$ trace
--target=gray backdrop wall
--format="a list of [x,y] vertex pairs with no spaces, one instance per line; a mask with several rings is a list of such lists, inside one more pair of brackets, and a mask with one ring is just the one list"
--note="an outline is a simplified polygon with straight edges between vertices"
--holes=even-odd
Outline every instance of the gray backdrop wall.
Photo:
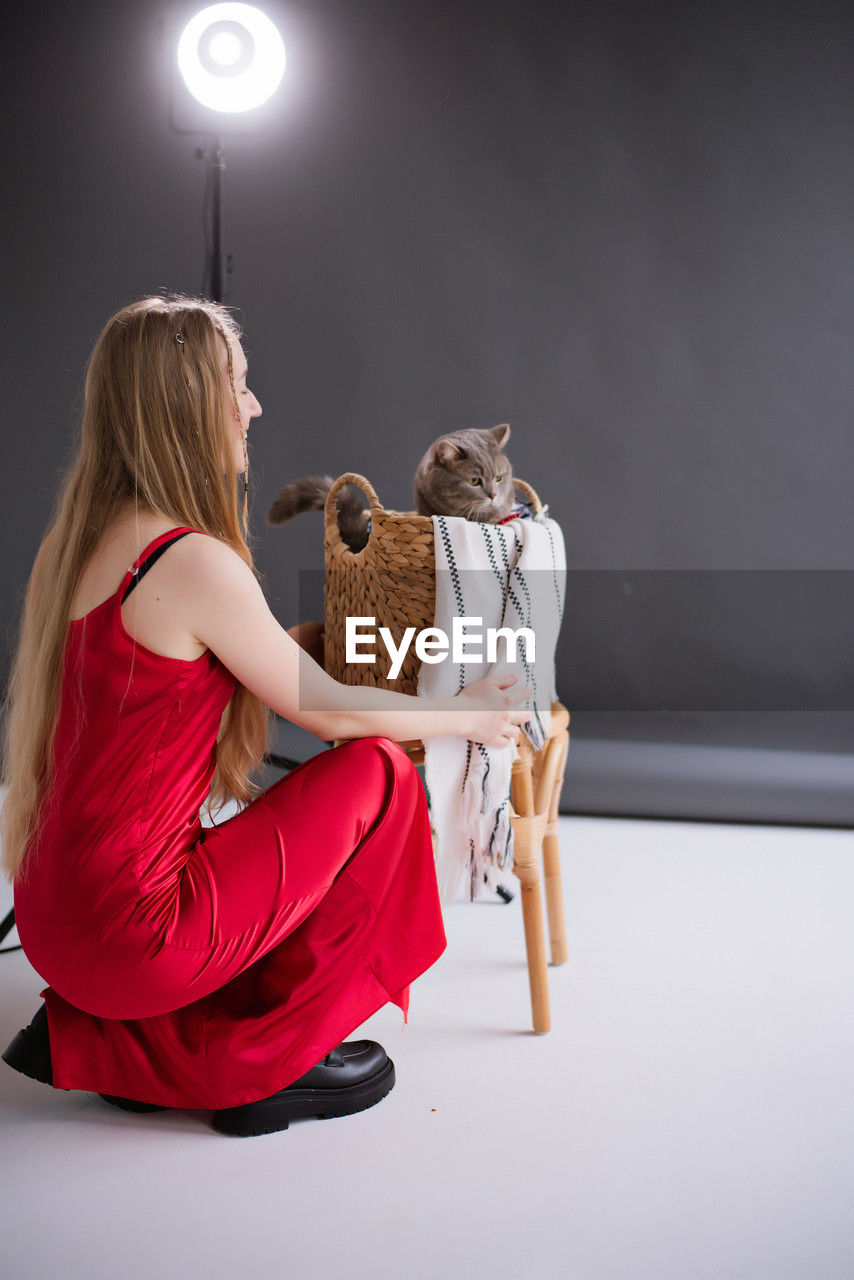
[[[265,408],[251,434],[256,552],[272,605],[286,625],[297,618],[298,570],[321,564],[320,516],[269,531],[262,516],[283,481],[309,472],[357,470],[369,475],[387,506],[409,506],[413,468],[432,437],[457,427],[512,423],[511,458],[563,525],[571,570],[558,685],[573,714],[573,748],[563,804],[580,811],[839,822],[852,820],[852,460],[854,229],[854,14],[846,3],[645,3],[341,0],[266,4],[282,29],[290,58],[284,86],[262,130],[228,140],[228,246],[235,259],[230,298],[244,313],[252,383]],[[107,315],[145,291],[201,287],[203,166],[193,155],[199,139],[169,131],[170,40],[195,5],[51,0],[8,17],[13,55],[4,78],[5,437],[2,580],[6,656],[20,596],[69,448],[86,356]]]

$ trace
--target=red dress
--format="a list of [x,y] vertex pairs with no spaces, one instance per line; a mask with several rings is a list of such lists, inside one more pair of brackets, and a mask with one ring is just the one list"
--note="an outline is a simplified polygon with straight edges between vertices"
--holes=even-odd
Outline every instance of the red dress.
[[54,1084],[175,1107],[228,1107],[265,1097],[296,1079],[390,999],[407,1013],[409,983],[436,961],[445,946],[425,799],[418,775],[405,753],[387,738],[363,738],[321,753],[294,770],[237,815],[213,828],[202,828],[198,817],[212,778],[220,719],[236,680],[210,651],[193,661],[160,656],[128,636],[120,608],[135,569],[177,532],[173,530],[152,542],[112,596],[70,627],[55,752],[55,772],[42,836],[30,853],[29,873],[15,888],[16,922],[24,951],[45,982]]

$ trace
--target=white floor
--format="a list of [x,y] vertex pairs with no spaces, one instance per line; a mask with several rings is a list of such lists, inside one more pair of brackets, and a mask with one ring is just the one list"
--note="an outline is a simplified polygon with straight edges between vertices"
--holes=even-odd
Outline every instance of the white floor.
[[[414,989],[409,1026],[390,1006],[365,1025],[395,1059],[399,1083],[387,1100],[368,1112],[338,1120],[294,1124],[288,1132],[254,1139],[227,1139],[211,1132],[202,1113],[122,1114],[91,1095],[50,1091],[0,1065],[0,1273],[9,1280],[253,1277],[444,1280],[531,1278],[576,1280],[850,1280],[854,1273],[854,836],[851,832],[598,819],[561,820],[571,960],[551,974],[554,1031],[545,1037],[531,1034],[519,904],[455,904],[447,912],[449,949]],[[34,1012],[41,983],[20,953],[0,957],[3,1045]]]

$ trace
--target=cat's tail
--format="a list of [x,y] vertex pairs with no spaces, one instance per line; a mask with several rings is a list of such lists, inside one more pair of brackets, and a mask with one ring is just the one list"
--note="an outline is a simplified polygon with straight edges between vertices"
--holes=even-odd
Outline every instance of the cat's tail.
[[304,512],[324,509],[326,498],[333,483],[332,477],[324,475],[306,477],[284,486],[268,510],[266,517],[267,523],[272,526],[279,525]]
[[[267,512],[266,520],[269,525],[279,525],[304,512],[323,509],[330,489],[334,482],[329,475],[305,477],[283,487]],[[352,551],[358,551],[367,544],[370,525],[370,512],[362,507],[360,499],[350,486],[346,486],[338,495],[337,504],[339,527],[343,538]]]

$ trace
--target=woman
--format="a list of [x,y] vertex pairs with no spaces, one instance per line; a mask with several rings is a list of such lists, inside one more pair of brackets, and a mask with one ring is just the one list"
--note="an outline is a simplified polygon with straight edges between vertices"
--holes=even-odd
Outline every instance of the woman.
[[[448,701],[342,686],[327,676],[271,614],[253,571],[246,533],[247,431],[262,409],[247,385],[247,363],[234,319],[217,304],[181,297],[151,297],[124,309],[108,322],[89,360],[79,448],[31,575],[11,687],[6,747],[2,858],[15,887],[16,922],[25,952],[48,985],[44,1005],[2,1056],[11,1066],[56,1087],[94,1090],[124,1108],[211,1107],[219,1131],[242,1134],[282,1130],[295,1115],[345,1115],[378,1102],[394,1085],[393,1065],[374,1041],[338,1042],[389,999],[407,1011],[409,986],[445,949],[425,803],[415,769],[394,741],[455,733],[488,745],[510,745],[527,717],[524,691],[483,679]],[[248,777],[265,749],[268,708],[327,739],[352,740],[309,761],[258,797]],[[198,813],[209,792],[214,805],[232,797],[247,806],[226,822],[202,830]],[[294,629],[304,646],[317,646],[318,629]]]

